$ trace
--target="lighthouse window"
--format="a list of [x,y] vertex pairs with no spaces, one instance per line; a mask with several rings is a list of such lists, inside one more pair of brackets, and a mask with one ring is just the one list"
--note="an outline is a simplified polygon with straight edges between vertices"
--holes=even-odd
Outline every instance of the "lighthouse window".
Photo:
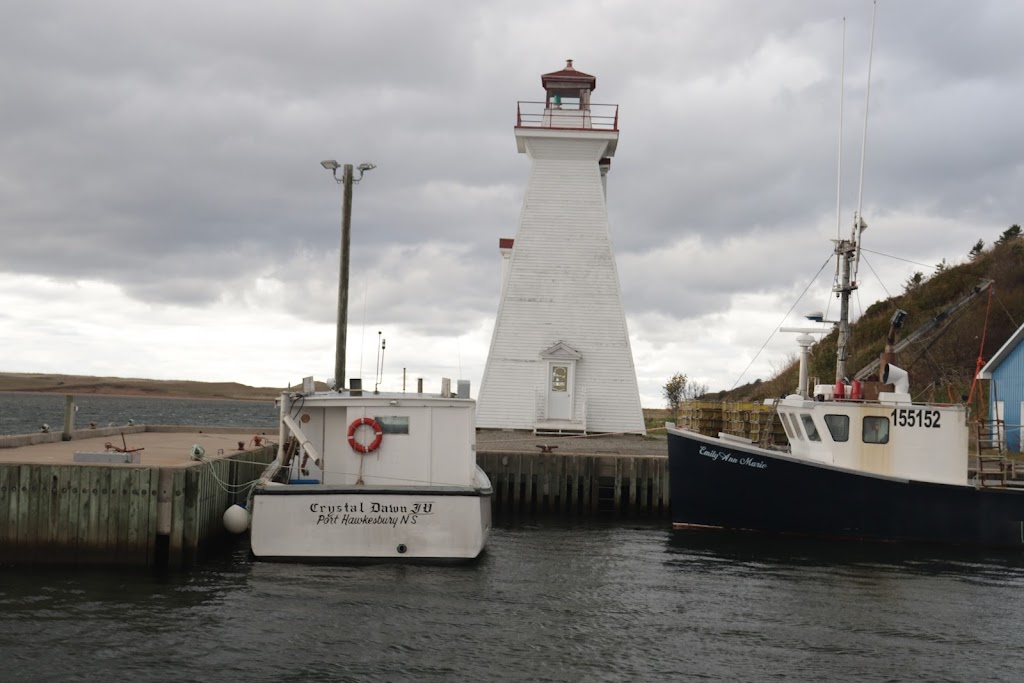
[[848,415],[825,415],[824,419],[834,442],[846,442],[849,438],[849,426],[850,420]]
[[552,367],[552,373],[551,390],[554,392],[567,392],[567,386],[568,368],[565,366],[556,366],[558,365]]
[[810,414],[801,414],[801,419],[810,441],[819,441],[821,440]]
[[864,443],[875,444],[883,444],[888,443],[889,437],[889,417],[869,416],[863,419],[862,436]]

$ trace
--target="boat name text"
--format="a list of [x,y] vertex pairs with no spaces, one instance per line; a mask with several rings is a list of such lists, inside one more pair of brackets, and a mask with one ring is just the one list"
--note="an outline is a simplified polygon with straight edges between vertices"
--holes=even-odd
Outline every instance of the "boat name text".
[[737,457],[733,454],[728,452],[715,450],[702,445],[698,448],[700,454],[713,460],[733,464],[737,464],[758,469],[766,469],[768,463],[750,456]]
[[433,502],[416,502],[409,504],[394,504],[371,501],[360,501],[358,502],[347,502],[327,505],[316,503],[310,504],[310,512],[316,515],[316,525],[384,525],[394,527],[401,525],[415,525],[421,516],[432,514]]

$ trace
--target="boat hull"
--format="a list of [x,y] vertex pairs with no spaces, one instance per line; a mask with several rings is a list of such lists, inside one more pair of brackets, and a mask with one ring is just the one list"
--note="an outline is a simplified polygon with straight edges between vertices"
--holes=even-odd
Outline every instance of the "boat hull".
[[1024,545],[1024,490],[937,484],[859,473],[832,466],[799,460],[752,446],[670,428],[668,436],[672,520],[675,527],[702,527],[875,540],[1018,546]]
[[491,526],[491,490],[448,487],[400,488],[338,487],[319,485],[274,485],[255,490],[252,501],[251,546],[254,556],[264,559],[466,559],[477,558],[487,542]]

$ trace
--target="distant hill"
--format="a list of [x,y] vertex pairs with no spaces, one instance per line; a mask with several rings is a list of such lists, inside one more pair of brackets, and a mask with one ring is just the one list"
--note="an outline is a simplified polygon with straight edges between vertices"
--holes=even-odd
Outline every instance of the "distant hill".
[[27,373],[0,373],[0,391],[55,393],[82,395],[87,394],[220,399],[251,400],[274,400],[283,389],[277,388],[253,387],[235,382],[204,382],[181,380],[168,380]]
[[[877,359],[883,350],[891,318],[898,308],[908,313],[897,342],[938,316],[987,278],[994,281],[991,297],[986,291],[901,352],[896,364],[909,372],[913,398],[958,401],[968,394],[974,377],[979,354],[988,361],[1024,321],[1024,242],[1019,226],[1011,226],[992,247],[986,248],[981,240],[972,248],[967,262],[952,267],[942,263],[933,275],[918,273],[907,281],[901,294],[874,304],[851,326],[852,335],[848,365],[849,378]],[[756,381],[732,390],[708,394],[700,400],[725,401],[758,401],[794,392],[798,384],[799,362],[794,353],[794,359],[772,378]],[[812,347],[808,376],[831,385],[835,379],[837,332],[833,331]]]

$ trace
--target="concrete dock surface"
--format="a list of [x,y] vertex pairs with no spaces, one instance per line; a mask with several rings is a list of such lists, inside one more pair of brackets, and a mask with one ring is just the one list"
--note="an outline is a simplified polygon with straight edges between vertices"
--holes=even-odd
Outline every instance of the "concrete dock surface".
[[667,444],[665,432],[662,428],[645,436],[630,434],[554,435],[535,435],[527,431],[477,430],[477,452],[507,451],[543,453],[541,446],[552,449],[553,454],[657,456],[667,456]]
[[[262,429],[251,431],[220,429],[180,427],[181,428],[126,432],[123,437],[120,433],[91,435],[84,431],[78,431],[73,440],[0,448],[0,463],[72,464],[75,452],[92,453],[130,449],[140,449],[141,464],[155,466],[185,466],[192,461],[191,452],[193,444],[202,447],[208,457],[223,456],[254,448],[256,435],[276,441],[277,435]],[[555,435],[537,435],[527,431],[495,430],[477,430],[477,452],[503,452],[538,453],[549,452],[564,455],[600,455],[665,456],[667,452],[664,431],[660,430],[645,436],[629,434]]]
[[192,445],[200,446],[208,458],[237,454],[255,448],[254,432],[225,432],[182,428],[183,431],[143,431],[125,434],[123,442],[120,434],[81,436],[82,432],[77,432],[75,438],[69,441],[59,441],[7,448],[0,448],[0,463],[49,464],[73,464],[75,452],[90,453],[101,453],[115,449],[140,449],[140,465],[160,467],[185,467],[192,461]]

